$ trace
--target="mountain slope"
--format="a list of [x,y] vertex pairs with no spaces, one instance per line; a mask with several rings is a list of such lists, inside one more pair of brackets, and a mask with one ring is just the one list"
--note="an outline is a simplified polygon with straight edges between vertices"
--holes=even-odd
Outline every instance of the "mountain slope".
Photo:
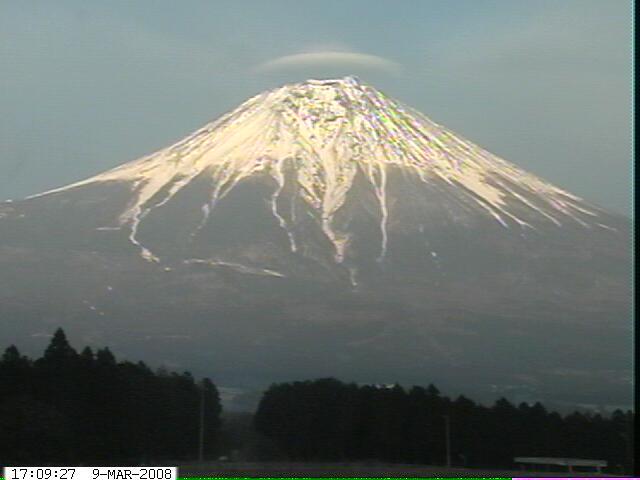
[[389,170],[396,168],[419,179],[427,188],[452,191],[451,197],[470,208],[482,210],[506,227],[509,223],[530,228],[529,217],[559,225],[566,221],[598,225],[596,211],[574,196],[518,169],[415,112],[351,77],[340,80],[314,81],[286,86],[253,97],[236,109],[168,148],[83,181],[42,194],[47,195],[89,185],[112,182],[126,183],[132,191],[132,199],[118,217],[116,225],[130,228],[130,241],[139,246],[145,258],[158,261],[154,254],[138,242],[137,232],[140,222],[154,210],[165,205],[196,179],[210,183],[207,201],[201,205],[202,218],[191,234],[195,235],[207,222],[212,208],[241,182],[255,175],[267,175],[275,184],[270,200],[273,215],[289,237],[292,251],[297,249],[295,237],[289,229],[287,220],[279,210],[278,201],[289,181],[296,193],[320,218],[322,231],[334,246],[336,261],[343,261],[349,233],[337,231],[333,225],[336,214],[344,204],[359,174],[369,186],[378,202],[381,241],[380,258],[386,254],[388,221],[387,188]]
[[28,339],[62,323],[75,335],[121,347],[123,352],[144,351],[151,361],[165,361],[215,373],[231,382],[267,382],[274,379],[345,373],[347,378],[415,382],[437,377],[452,387],[472,383],[479,392],[514,387],[522,395],[594,402],[612,395],[620,402],[629,400],[629,221],[608,213],[504,161],[352,77],[289,85],[261,94],[174,145],[91,178],[19,201],[0,203],[0,315],[11,320],[5,326],[8,338]]

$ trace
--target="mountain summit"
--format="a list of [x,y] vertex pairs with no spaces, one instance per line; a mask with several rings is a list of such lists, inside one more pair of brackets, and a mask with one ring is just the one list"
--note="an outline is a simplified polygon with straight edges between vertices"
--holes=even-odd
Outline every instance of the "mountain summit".
[[137,232],[140,223],[152,211],[164,206],[196,179],[209,182],[210,194],[201,206],[202,218],[191,234],[195,235],[208,221],[212,209],[240,183],[253,176],[266,175],[272,180],[271,210],[278,223],[287,232],[292,252],[299,247],[292,229],[295,219],[286,217],[293,206],[283,205],[280,198],[284,188],[293,189],[318,219],[323,232],[333,245],[335,262],[343,262],[350,237],[349,231],[337,229],[334,220],[360,176],[375,195],[378,206],[380,246],[379,259],[385,258],[388,242],[389,203],[388,176],[390,171],[398,170],[424,184],[424,188],[441,191],[460,205],[490,216],[503,226],[532,227],[530,219],[552,222],[559,226],[566,221],[587,225],[598,224],[596,210],[575,196],[551,185],[484,150],[353,77],[331,80],[314,80],[288,85],[257,95],[230,112],[180,141],[155,153],[80,182],[42,194],[46,195],[97,183],[123,182],[132,190],[132,199],[118,216],[117,225],[129,228],[131,241],[140,247],[145,259],[159,261],[158,257],[138,241]]
[[508,163],[353,77],[331,80],[310,80],[261,93],[176,144],[88,179],[18,201],[0,203],[0,319],[0,335],[11,343],[39,348],[42,336],[60,326],[84,343],[113,346],[121,354],[205,374],[230,387],[261,387],[273,381],[326,376],[376,383],[431,383],[484,398],[505,394],[514,400],[627,404],[630,400],[630,226],[628,220],[607,212]]

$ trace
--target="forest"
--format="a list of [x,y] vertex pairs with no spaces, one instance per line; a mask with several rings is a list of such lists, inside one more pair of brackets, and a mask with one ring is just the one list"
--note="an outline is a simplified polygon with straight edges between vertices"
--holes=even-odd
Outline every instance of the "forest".
[[393,463],[419,464],[512,469],[515,456],[602,459],[607,461],[611,472],[631,472],[634,413],[617,410],[610,416],[576,412],[565,416],[549,411],[540,403],[514,405],[502,397],[491,406],[482,406],[463,396],[454,400],[442,395],[433,384],[425,388],[416,385],[407,390],[398,385],[384,386],[347,384],[332,378],[310,381],[274,384],[264,393],[254,418],[255,429],[272,440],[288,459],[303,461],[359,461],[372,459]]
[[[609,473],[632,473],[634,413],[617,410],[610,415],[575,412],[564,416],[547,410],[541,403],[514,405],[503,397],[489,407],[462,396],[450,400],[433,385],[404,388],[399,385],[359,385],[330,378],[274,384],[264,392],[256,411],[240,417],[227,416],[225,424],[217,387],[207,377],[198,383],[188,371],[180,374],[161,368],[154,371],[142,362],[118,361],[108,348],[75,350],[58,328],[41,358],[33,360],[21,354],[15,346],[8,347],[0,359],[0,457],[5,465],[153,465],[163,462],[192,463],[200,458],[213,461],[223,456],[232,460],[326,462],[374,462],[501,469],[513,469],[515,456],[542,457],[563,457],[607,460]],[[200,449],[201,427],[203,441]]]
[[0,360],[0,387],[2,391],[0,402],[0,457],[5,465],[39,465],[48,464],[77,465],[81,463],[93,465],[149,465],[166,460],[191,460],[199,454],[200,405],[204,405],[204,452],[210,456],[216,448],[215,441],[220,424],[221,405],[216,387],[208,378],[197,384],[189,373],[170,373],[163,369],[154,372],[142,362],[118,361],[107,347],[94,351],[87,346],[79,353],[70,346],[63,330],[57,329],[42,357],[35,360],[24,357],[14,345],[7,348]]

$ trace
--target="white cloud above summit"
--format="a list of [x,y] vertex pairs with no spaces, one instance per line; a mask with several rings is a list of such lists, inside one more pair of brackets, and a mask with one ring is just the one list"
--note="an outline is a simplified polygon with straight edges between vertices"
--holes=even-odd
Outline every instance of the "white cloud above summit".
[[357,67],[380,71],[394,75],[399,74],[401,69],[400,64],[386,58],[380,56],[350,51],[330,50],[325,50],[321,51],[312,51],[282,56],[263,62],[254,69],[258,72],[272,72],[282,70],[323,66],[332,67]]

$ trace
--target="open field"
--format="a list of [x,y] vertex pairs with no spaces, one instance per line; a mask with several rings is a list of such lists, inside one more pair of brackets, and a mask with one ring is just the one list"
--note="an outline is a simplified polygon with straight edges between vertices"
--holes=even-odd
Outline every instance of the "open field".
[[455,468],[450,468],[439,466],[391,464],[367,463],[295,463],[275,462],[271,463],[229,462],[221,463],[212,463],[184,465],[179,466],[179,477],[325,477],[509,477],[555,477],[559,476],[584,477],[604,477],[613,475],[582,472],[538,472],[515,470],[490,470]]

